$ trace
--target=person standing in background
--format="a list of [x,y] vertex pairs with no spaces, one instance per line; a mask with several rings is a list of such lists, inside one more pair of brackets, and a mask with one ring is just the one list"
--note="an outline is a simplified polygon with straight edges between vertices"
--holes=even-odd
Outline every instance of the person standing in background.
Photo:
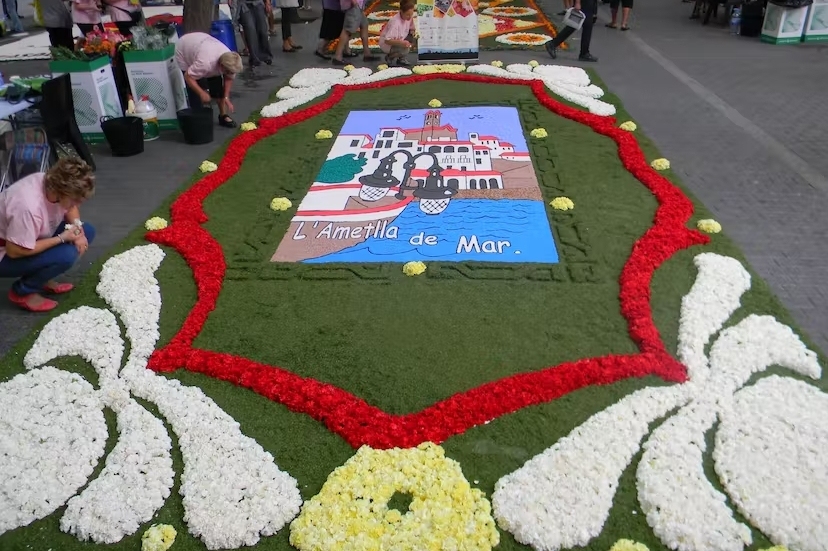
[[629,30],[628,20],[633,6],[633,0],[610,0],[610,5],[612,17],[611,22],[605,26],[616,30],[617,24],[618,9],[620,4],[622,9],[621,30],[625,31]]
[[565,15],[566,11],[571,8],[573,7],[573,0],[563,0],[563,11],[559,12],[558,15],[561,16]]
[[[328,51],[332,42],[340,37],[343,29],[345,13],[341,8],[340,0],[322,0],[323,11],[319,34],[319,42],[314,54],[318,57],[324,60],[330,60],[331,56]],[[358,56],[346,45],[343,54],[343,58],[352,58]]]
[[299,22],[298,7],[299,9],[299,0],[275,0],[276,7],[280,8],[281,12],[281,26],[283,46],[283,52],[290,53],[294,53],[303,48],[292,40],[291,24],[295,22]]
[[[590,47],[591,37],[598,6],[598,0],[575,0],[574,8],[583,12],[584,20],[581,28],[582,32],[580,44],[580,50],[579,61],[588,62],[597,62],[598,58],[594,56],[590,53]],[[552,41],[547,42],[545,46],[548,53],[553,59],[557,59],[557,49],[577,30],[569,26],[565,26]]]
[[64,47],[70,49],[74,48],[73,32],[72,31],[73,24],[72,15],[63,0],[40,0],[40,4],[43,20],[43,24],[47,31],[49,36],[51,47]]
[[72,18],[74,22],[79,28],[84,36],[89,33],[94,29],[103,30],[101,14],[101,7],[97,0],[72,0]]
[[17,10],[17,2],[14,0],[3,0],[3,7],[6,18],[10,24],[9,34],[23,33],[24,29],[20,21],[20,17]]
[[131,36],[131,28],[139,24],[143,17],[140,3],[133,4],[131,0],[103,0],[107,13],[110,17],[112,22],[116,25],[120,34],[126,37]]
[[259,66],[263,63],[270,65],[273,59],[269,39],[269,27],[265,4],[263,0],[231,0],[232,20],[241,25],[245,41],[248,48],[250,68]]

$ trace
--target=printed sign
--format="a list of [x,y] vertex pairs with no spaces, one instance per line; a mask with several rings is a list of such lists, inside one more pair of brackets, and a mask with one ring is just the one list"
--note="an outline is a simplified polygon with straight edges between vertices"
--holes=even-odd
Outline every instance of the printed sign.
[[272,259],[279,262],[357,262],[464,261],[557,263],[558,257],[546,211],[516,109],[511,107],[473,107],[423,110],[351,111],[312,186],[300,205]]
[[457,61],[478,60],[479,40],[477,14],[477,0],[419,0],[417,6],[417,21],[419,36],[417,43],[418,56],[420,61],[452,60]]

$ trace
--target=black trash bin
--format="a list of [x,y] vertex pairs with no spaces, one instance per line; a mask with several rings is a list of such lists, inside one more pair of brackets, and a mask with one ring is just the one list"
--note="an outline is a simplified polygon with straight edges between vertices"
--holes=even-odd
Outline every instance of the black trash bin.
[[740,36],[751,37],[756,37],[760,35],[764,20],[764,6],[762,1],[751,1],[743,4],[741,13],[740,32]]
[[116,118],[108,117],[101,118],[101,128],[114,156],[132,156],[144,152],[143,120],[137,117],[130,116]]
[[184,139],[187,144],[196,145],[209,143],[213,141],[214,127],[213,112],[212,108],[206,107],[199,107],[197,108],[187,108],[177,112],[177,116],[180,128],[184,136]]

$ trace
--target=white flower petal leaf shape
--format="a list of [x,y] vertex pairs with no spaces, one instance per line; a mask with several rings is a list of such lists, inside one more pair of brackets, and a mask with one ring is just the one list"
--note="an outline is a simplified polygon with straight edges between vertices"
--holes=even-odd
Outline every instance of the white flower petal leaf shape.
[[90,539],[98,543],[114,543],[136,532],[142,524],[151,520],[155,512],[163,505],[173,486],[174,474],[170,452],[171,442],[163,423],[131,398],[123,383],[116,382],[107,384],[102,390],[104,402],[116,412],[119,437],[115,447],[107,456],[104,469],[81,494],[70,499],[60,524],[61,530],[72,534],[82,541]]
[[298,71],[289,81],[289,85],[294,88],[308,88],[323,85],[331,86],[343,80],[348,76],[348,72],[342,69],[326,68],[308,68]]
[[681,385],[641,389],[591,417],[571,433],[512,473],[501,478],[496,484],[492,499],[494,513],[500,527],[512,533],[519,542],[530,545],[537,550],[549,551],[587,545],[593,538],[599,535],[608,517],[621,475],[639,449],[641,439],[649,432],[649,424],[686,402],[688,394]]
[[588,74],[584,69],[577,67],[558,65],[541,65],[535,67],[533,72],[545,78],[548,78],[555,82],[564,82],[579,86],[588,86],[591,82]]
[[711,394],[727,397],[745,384],[753,373],[761,372],[772,365],[778,365],[789,368],[801,374],[814,378],[819,378],[821,371],[816,354],[808,349],[791,329],[770,316],[750,315],[735,326],[724,330],[710,349],[710,378],[709,389]]
[[0,533],[25,525],[50,514],[60,507],[85,484],[104,452],[107,436],[107,429],[98,395],[91,385],[78,375],[47,366],[14,377],[0,385],[0,495]]
[[185,521],[191,534],[202,539],[208,549],[227,549],[256,544],[261,537],[274,534],[298,514],[302,501],[296,480],[276,466],[273,456],[265,451],[256,441],[242,434],[237,423],[199,389],[182,385],[178,382],[144,370],[126,373],[134,393],[157,404],[160,410],[178,436],[184,464],[180,490],[185,510]]
[[97,292],[121,318],[126,328],[126,334],[131,346],[128,364],[143,368],[152,352],[159,337],[158,327],[161,308],[161,297],[157,279],[154,274],[164,257],[164,251],[157,245],[151,244],[132,248],[107,260],[101,270]]
[[526,64],[508,64],[505,68],[509,73],[522,74],[529,74],[533,73],[533,69],[530,65]]
[[776,544],[800,551],[824,551],[828,542],[828,471],[825,464],[828,453],[828,395],[813,386],[789,377],[770,376],[735,394],[733,407],[723,414],[717,433],[714,453],[715,469],[732,500],[740,512]]
[[95,368],[101,381],[116,377],[121,365],[124,344],[115,316],[107,310],[81,306],[58,316],[48,322],[38,336],[34,344],[24,358],[24,365],[29,369],[42,365],[58,357],[76,355],[81,357]]
[[639,502],[654,533],[668,548],[681,551],[740,551],[753,541],[749,528],[735,520],[723,494],[715,490],[707,479],[703,469],[703,454],[706,447],[705,434],[716,421],[715,407],[693,402],[668,419],[653,432],[644,446],[644,453],[637,468],[637,486]]
[[296,88],[288,86],[285,86],[279,89],[276,94],[276,98],[280,100],[285,100],[306,97],[317,97],[325,94],[330,89],[330,85],[318,85],[318,86],[307,88]]
[[736,259],[712,253],[703,253],[694,256],[694,262],[698,270],[696,280],[688,293],[682,300],[678,338],[677,356],[687,368],[689,379],[698,384],[703,383],[709,373],[708,360],[705,354],[705,347],[712,336],[720,330],[740,304],[741,297],[750,288],[751,282],[750,275]]

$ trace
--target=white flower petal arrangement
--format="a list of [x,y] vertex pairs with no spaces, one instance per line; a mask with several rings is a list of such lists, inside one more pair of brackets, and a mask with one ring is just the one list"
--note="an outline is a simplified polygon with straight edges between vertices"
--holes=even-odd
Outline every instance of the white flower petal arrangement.
[[[114,543],[139,530],[165,502],[173,485],[171,441],[163,422],[133,400],[134,396],[153,402],[178,436],[184,464],[180,487],[188,530],[210,549],[236,548],[257,543],[261,536],[273,535],[298,514],[302,502],[296,480],[275,465],[272,455],[240,431],[239,425],[198,388],[188,387],[145,369],[158,338],[161,297],[155,273],[165,254],[156,244],[137,247],[109,259],[101,270],[98,292],[113,310],[79,307],[50,320],[23,361],[30,371],[0,385],[0,441],[11,442],[14,453],[0,457],[0,534],[48,515],[65,503],[67,507],[60,523],[61,530],[98,543]],[[79,375],[40,365],[65,355],[79,355],[93,366],[99,378],[97,391]],[[119,437],[100,474],[78,495],[74,495],[86,482],[104,451],[107,435],[103,407],[116,412]],[[116,315],[123,323],[131,351],[122,368],[124,345]]]
[[[497,78],[529,80],[541,80],[552,93],[597,115],[608,116],[615,115],[616,106],[599,100],[605,93],[600,87],[591,84],[589,76],[582,68],[554,65],[540,65],[536,64],[513,64],[503,67],[482,64],[469,66],[466,72]],[[265,106],[261,111],[261,117],[277,117],[291,110],[309,103],[327,94],[334,85],[353,86],[411,75],[413,71],[406,68],[395,67],[374,72],[367,68],[359,68],[348,72],[340,69],[326,68],[316,68],[302,69],[289,80],[289,85],[280,89],[276,96],[279,101]]]

